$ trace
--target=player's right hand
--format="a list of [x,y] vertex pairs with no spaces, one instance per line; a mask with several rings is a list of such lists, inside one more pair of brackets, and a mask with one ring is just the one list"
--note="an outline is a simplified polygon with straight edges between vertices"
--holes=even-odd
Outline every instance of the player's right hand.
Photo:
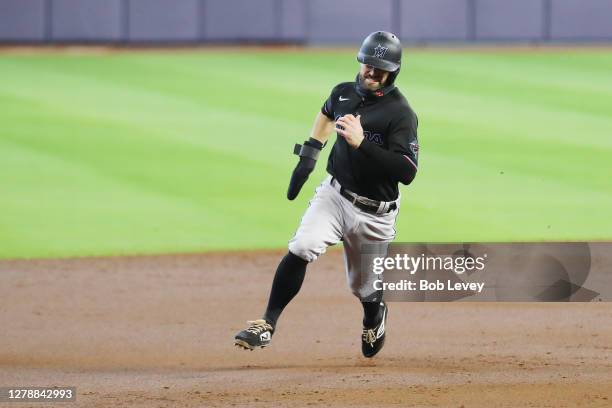
[[[296,167],[293,171],[291,177],[287,193],[287,198],[290,200],[294,200],[297,196],[310,175],[314,169],[316,164],[316,159],[306,156],[300,155],[300,159]],[[304,143],[304,145],[319,150],[324,146],[318,141],[312,138]]]
[[287,194],[287,198],[290,200],[294,200],[307,180],[310,174],[314,169],[316,162],[312,159],[304,157],[301,157],[296,167],[293,172],[291,177]]

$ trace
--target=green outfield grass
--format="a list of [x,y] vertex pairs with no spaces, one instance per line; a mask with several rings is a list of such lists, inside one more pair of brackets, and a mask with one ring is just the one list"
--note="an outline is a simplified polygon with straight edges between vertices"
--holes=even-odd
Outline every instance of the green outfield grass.
[[[265,52],[237,51],[162,53],[0,55],[0,258],[51,257],[207,251],[223,249],[282,248],[293,234],[316,185],[325,175],[321,163],[295,202],[286,201],[285,192],[296,158],[291,154],[294,143],[306,139],[314,117],[334,84],[353,79],[358,68],[352,52]],[[403,200],[398,227],[398,241],[458,241],[587,240],[612,239],[612,51],[547,52],[407,51],[398,84],[420,117],[420,171],[413,185],[401,188]]]

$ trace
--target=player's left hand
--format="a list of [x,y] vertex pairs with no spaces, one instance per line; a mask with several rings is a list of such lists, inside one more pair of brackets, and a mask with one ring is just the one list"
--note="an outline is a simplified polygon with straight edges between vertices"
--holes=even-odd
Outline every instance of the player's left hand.
[[345,138],[345,139],[349,145],[356,149],[360,146],[364,138],[363,130],[360,121],[360,114],[356,118],[353,114],[348,114],[343,116],[336,121],[336,130],[339,135]]

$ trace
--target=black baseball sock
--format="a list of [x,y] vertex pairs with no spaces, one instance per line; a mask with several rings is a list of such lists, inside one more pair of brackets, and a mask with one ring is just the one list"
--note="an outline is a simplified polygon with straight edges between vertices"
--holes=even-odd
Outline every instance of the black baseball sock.
[[379,323],[382,310],[380,306],[380,301],[372,302],[367,301],[361,303],[363,307],[364,313],[363,323],[364,327],[369,328],[375,327]]
[[275,328],[278,319],[283,310],[287,305],[299,291],[303,282],[308,262],[290,252],[288,252],[281,261],[278,266],[273,282],[267,308],[263,318]]

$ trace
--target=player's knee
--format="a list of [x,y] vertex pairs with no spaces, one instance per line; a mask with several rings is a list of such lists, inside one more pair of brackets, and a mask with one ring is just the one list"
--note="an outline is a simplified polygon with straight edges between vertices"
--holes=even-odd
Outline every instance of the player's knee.
[[295,255],[303,259],[308,262],[311,262],[315,260],[321,255],[322,251],[318,248],[315,240],[304,238],[293,238],[289,243],[289,251]]

